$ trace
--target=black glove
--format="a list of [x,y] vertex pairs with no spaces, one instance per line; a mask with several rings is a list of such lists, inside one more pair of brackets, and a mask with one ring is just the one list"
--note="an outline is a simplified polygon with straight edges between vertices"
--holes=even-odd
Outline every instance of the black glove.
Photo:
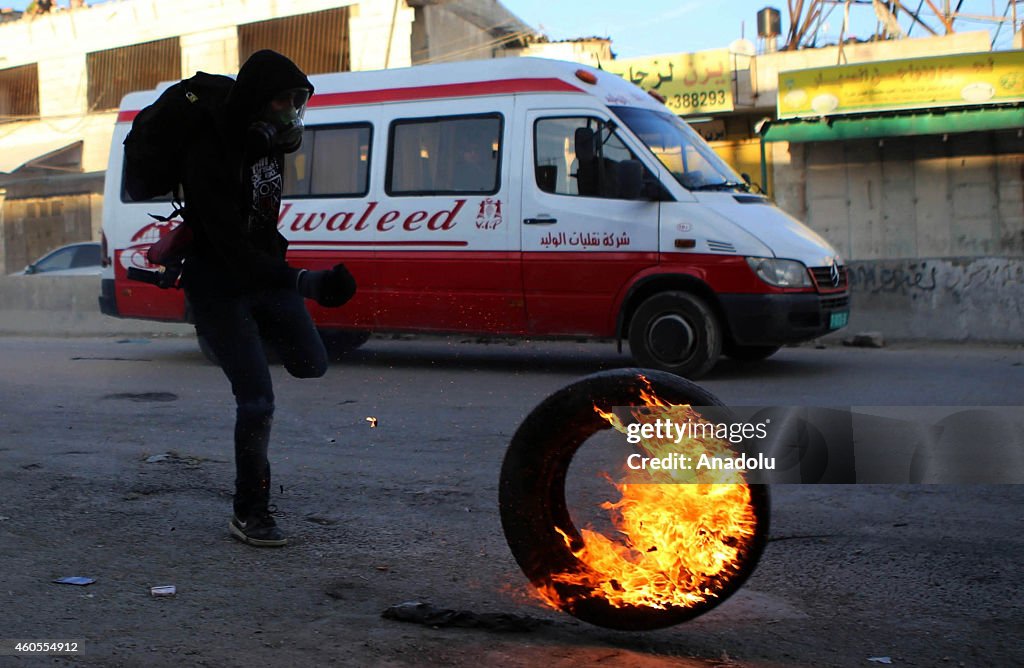
[[301,295],[315,301],[322,306],[329,307],[338,307],[348,302],[354,295],[356,291],[356,282],[345,266],[339,263],[330,270],[312,271],[303,269],[298,276],[296,288]]

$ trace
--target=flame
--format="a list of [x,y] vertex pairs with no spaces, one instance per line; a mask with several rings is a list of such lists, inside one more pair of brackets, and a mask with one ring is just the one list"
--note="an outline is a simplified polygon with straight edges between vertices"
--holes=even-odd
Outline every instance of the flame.
[[[579,562],[575,571],[558,573],[536,590],[537,596],[547,604],[560,609],[571,609],[580,598],[601,596],[613,607],[642,606],[658,609],[695,606],[718,594],[729,580],[741,571],[745,554],[755,535],[757,520],[743,470],[668,469],[658,470],[627,471],[622,483],[605,476],[618,492],[618,500],[602,502],[601,507],[609,512],[618,535],[610,537],[590,529],[581,529],[582,545],[574,544],[567,532],[555,526]],[[638,446],[644,457],[663,458],[673,453],[697,461],[701,454],[725,458],[737,457],[727,441],[697,433],[677,440],[678,434],[641,438]],[[636,423],[655,425],[666,419],[678,424],[712,425],[688,405],[672,405],[658,398],[649,386],[639,394],[645,405],[629,409]],[[595,411],[621,433],[628,431],[618,415],[594,405]]]

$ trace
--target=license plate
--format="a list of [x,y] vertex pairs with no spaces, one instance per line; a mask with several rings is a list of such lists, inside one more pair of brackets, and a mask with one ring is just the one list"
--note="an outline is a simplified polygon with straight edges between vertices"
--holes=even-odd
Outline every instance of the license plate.
[[848,312],[835,312],[830,314],[829,329],[838,329],[844,327],[848,324]]

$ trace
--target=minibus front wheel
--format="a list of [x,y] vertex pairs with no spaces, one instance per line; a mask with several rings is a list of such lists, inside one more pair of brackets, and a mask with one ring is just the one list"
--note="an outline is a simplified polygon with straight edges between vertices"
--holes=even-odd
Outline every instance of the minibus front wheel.
[[631,352],[638,365],[662,370],[681,376],[693,379],[698,378],[708,372],[717,362],[722,350],[722,333],[720,325],[712,310],[704,300],[690,293],[678,291],[667,291],[656,294],[642,302],[634,313],[629,326],[629,340]]

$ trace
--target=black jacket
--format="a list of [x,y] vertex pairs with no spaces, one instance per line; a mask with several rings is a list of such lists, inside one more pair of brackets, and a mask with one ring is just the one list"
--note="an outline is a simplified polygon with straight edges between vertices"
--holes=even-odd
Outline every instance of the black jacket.
[[[245,154],[245,133],[255,116],[276,93],[293,88],[314,89],[308,79],[291,60],[272,51],[264,50],[256,53],[242,66],[225,104],[213,110],[210,122],[204,125],[186,150],[183,168],[183,186],[186,209],[185,218],[193,231],[195,240],[183,272],[183,282],[191,300],[232,296],[273,288],[294,288],[299,271],[285,263],[286,240],[273,225],[251,225],[252,187],[250,175],[253,159]],[[283,154],[271,155],[283,173]]]

